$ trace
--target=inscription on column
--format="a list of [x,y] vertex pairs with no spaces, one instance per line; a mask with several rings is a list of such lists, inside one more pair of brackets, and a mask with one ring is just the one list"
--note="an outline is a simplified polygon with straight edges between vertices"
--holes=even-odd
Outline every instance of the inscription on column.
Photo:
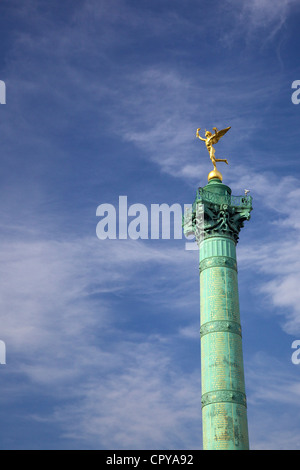
[[202,394],[216,390],[234,390],[245,393],[244,384],[243,359],[242,348],[242,340],[240,336],[234,333],[220,332],[214,332],[206,334],[201,340],[202,372]]
[[211,321],[218,320],[228,320],[240,322],[239,302],[238,297],[237,274],[234,270],[222,267],[212,267],[203,271],[200,276],[201,302],[201,324]]
[[208,406],[203,409],[203,442],[204,448],[209,449],[223,450],[244,449],[248,442],[248,435],[246,409],[243,405],[232,405],[228,403],[215,403]]

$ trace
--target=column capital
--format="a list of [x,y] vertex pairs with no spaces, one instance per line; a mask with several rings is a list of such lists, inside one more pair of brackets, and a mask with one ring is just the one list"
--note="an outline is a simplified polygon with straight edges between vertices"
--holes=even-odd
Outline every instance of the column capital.
[[250,219],[250,213],[252,210],[252,197],[248,195],[240,196],[232,196],[230,188],[222,183],[219,179],[216,178],[211,180],[205,187],[199,187],[191,210],[186,212],[183,219],[183,224],[185,235],[194,234],[198,243],[207,238],[219,236],[231,238],[237,244],[239,237],[239,233],[245,222]]

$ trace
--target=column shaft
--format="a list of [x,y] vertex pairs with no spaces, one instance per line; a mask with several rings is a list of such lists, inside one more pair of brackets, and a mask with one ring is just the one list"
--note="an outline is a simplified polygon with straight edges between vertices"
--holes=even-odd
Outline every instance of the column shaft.
[[245,450],[249,448],[246,401],[239,305],[235,240],[229,237],[215,236],[203,239],[200,245],[200,295],[201,317],[200,316],[202,397],[203,447],[208,450]]

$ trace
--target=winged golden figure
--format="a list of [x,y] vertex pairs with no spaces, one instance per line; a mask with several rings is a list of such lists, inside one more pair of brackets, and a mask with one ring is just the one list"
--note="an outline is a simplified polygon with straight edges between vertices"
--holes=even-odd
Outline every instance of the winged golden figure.
[[208,131],[205,132],[205,138],[202,138],[199,134],[200,128],[197,129],[196,136],[197,137],[201,140],[205,142],[208,151],[212,162],[214,167],[214,170],[217,171],[216,164],[216,162],[225,162],[227,165],[228,163],[227,159],[220,159],[215,157],[215,150],[213,146],[215,144],[219,141],[221,137],[225,135],[231,127],[228,127],[224,129],[219,131],[215,126],[213,129],[214,130],[214,134]]

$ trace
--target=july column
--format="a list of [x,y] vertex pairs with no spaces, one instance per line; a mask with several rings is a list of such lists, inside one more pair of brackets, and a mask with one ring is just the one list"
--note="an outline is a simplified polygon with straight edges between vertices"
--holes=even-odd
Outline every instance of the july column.
[[[194,208],[200,203],[204,206],[204,231],[198,240],[199,246],[200,292],[200,312],[202,407],[203,448],[207,450],[245,450],[249,448],[247,413],[242,345],[242,338],[240,318],[237,271],[236,248],[239,233],[244,221],[250,219],[251,203],[251,198],[244,198],[240,197],[235,199],[231,196],[231,189],[218,179],[214,178],[204,188],[200,188]],[[201,233],[196,228],[195,219],[195,233]]]

